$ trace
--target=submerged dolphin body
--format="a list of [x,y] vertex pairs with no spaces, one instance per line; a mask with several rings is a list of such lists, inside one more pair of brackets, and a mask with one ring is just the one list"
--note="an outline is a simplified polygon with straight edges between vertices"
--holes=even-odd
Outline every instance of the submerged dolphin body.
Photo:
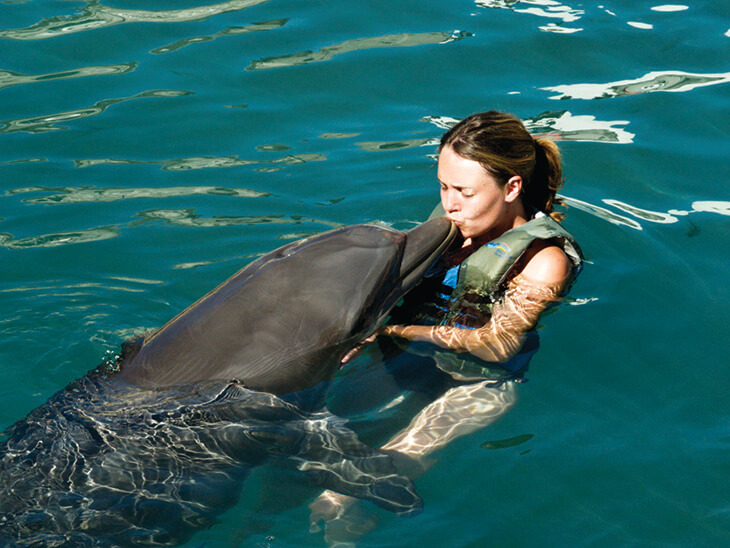
[[419,510],[421,502],[409,480],[399,475],[388,456],[364,445],[339,421],[321,409],[323,389],[339,367],[342,356],[377,328],[400,298],[419,280],[454,237],[454,227],[443,218],[431,220],[406,233],[376,226],[355,224],[284,246],[250,264],[148,337],[125,344],[118,362],[102,366],[70,385],[7,430],[0,446],[0,545],[99,546],[182,543],[238,500],[241,485],[251,468],[272,459],[293,463],[323,487],[372,501],[386,509],[406,515]]

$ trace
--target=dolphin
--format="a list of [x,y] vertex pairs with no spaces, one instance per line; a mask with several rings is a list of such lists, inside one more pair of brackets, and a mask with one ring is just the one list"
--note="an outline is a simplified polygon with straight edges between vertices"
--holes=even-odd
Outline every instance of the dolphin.
[[222,511],[236,504],[248,471],[270,460],[288,461],[320,487],[362,498],[403,516],[418,512],[422,504],[410,480],[398,474],[389,456],[359,442],[356,435],[323,408],[326,390],[345,354],[381,325],[397,302],[417,284],[454,238],[455,228],[446,218],[436,218],[405,232],[375,225],[350,225],[288,244],[254,261],[152,333],[126,342],[118,359],[102,365],[72,383],[8,429],[0,439],[0,545],[97,546],[174,545],[187,541],[197,529],[211,525]]

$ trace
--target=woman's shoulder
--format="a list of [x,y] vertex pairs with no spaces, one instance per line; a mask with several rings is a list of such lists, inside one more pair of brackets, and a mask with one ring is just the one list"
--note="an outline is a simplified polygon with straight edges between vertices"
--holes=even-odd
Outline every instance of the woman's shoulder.
[[571,274],[573,265],[568,257],[561,247],[548,240],[536,240],[528,249],[520,262],[524,265],[521,269],[519,273],[533,281],[543,284],[556,284],[567,280]]

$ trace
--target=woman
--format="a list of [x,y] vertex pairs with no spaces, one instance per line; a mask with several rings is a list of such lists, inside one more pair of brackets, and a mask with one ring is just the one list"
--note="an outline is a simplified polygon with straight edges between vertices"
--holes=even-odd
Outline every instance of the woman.
[[[415,294],[428,310],[415,313],[417,323],[439,324],[434,326],[418,325],[388,325],[379,334],[426,342],[457,352],[465,352],[489,362],[507,362],[519,349],[523,334],[533,327],[542,311],[565,291],[579,269],[582,261],[580,250],[569,234],[547,216],[560,220],[562,215],[552,210],[558,201],[556,193],[563,183],[561,160],[557,146],[551,141],[532,137],[517,118],[500,112],[491,111],[470,116],[449,130],[441,140],[438,169],[443,213],[458,226],[460,236],[444,258],[445,268],[436,302],[420,290]],[[463,274],[471,268],[473,280],[464,280]],[[424,284],[433,291],[433,282]]]
[[[421,343],[440,369],[454,377],[453,387],[417,415],[408,427],[382,446],[415,477],[430,465],[427,457],[456,438],[488,425],[513,405],[515,397],[511,379],[519,378],[526,365],[525,344],[541,313],[565,293],[581,267],[582,254],[573,239],[557,222],[562,216],[554,210],[557,190],[564,184],[558,146],[546,139],[533,139],[519,119],[504,113],[492,111],[469,116],[442,136],[438,164],[438,176],[441,192],[441,207],[434,213],[443,214],[457,225],[460,236],[443,257],[441,267],[415,290],[378,335],[416,343]],[[328,491],[312,504],[313,520],[340,521],[353,499]]]

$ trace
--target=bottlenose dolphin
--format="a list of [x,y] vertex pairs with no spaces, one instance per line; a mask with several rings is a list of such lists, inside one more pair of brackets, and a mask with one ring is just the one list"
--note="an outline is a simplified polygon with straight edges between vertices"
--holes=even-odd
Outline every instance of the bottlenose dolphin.
[[418,511],[422,504],[410,481],[397,473],[389,456],[364,445],[339,421],[322,409],[324,393],[345,354],[380,325],[400,298],[414,287],[455,236],[455,228],[445,219],[438,217],[405,233],[376,225],[352,225],[286,245],[251,263],[155,332],[125,343],[119,359],[101,366],[71,384],[7,430],[0,445],[0,545],[105,546],[149,544],[179,544],[236,502],[249,469],[273,458],[290,461],[322,487],[368,500],[404,516]]

